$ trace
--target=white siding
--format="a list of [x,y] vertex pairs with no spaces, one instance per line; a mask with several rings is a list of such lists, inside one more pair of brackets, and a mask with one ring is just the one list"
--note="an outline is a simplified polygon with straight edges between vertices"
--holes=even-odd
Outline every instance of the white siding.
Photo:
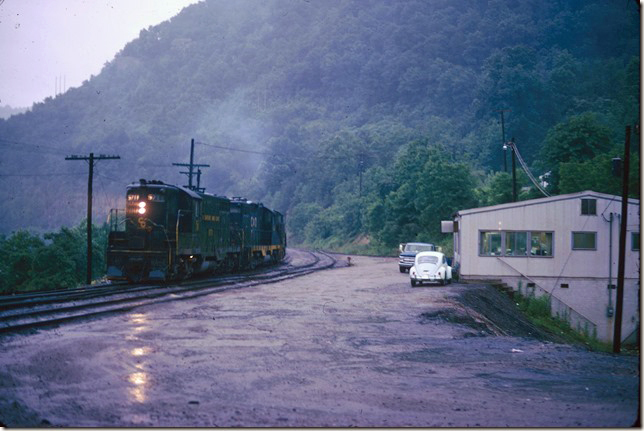
[[[621,211],[621,198],[592,192],[573,194],[463,211],[459,212],[456,219],[459,223],[459,229],[455,236],[455,257],[460,266],[460,275],[466,279],[502,279],[517,290],[520,280],[524,287],[528,282],[534,282],[542,292],[550,293],[596,325],[597,334],[600,339],[609,340],[612,333],[613,319],[606,316],[608,305],[615,306],[615,291],[608,292],[610,233],[609,213],[614,213],[612,227],[612,283],[616,284],[619,247],[619,215]],[[538,231],[553,232],[553,257],[480,256],[479,251],[480,231]],[[631,250],[631,232],[639,232],[639,202],[629,199],[625,277],[624,325],[623,336],[627,337],[638,319],[637,313],[640,255]],[[572,250],[572,232],[596,232],[596,250]],[[596,215],[581,215],[581,198],[597,200]],[[569,288],[561,288],[561,283],[567,283]]]

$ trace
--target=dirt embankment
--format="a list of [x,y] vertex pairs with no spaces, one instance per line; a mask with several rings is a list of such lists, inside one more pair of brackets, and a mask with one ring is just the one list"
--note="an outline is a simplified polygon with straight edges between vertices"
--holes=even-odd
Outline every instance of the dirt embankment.
[[533,324],[516,306],[512,299],[505,294],[488,285],[469,285],[469,287],[460,294],[458,298],[459,302],[477,313],[479,317],[483,316],[490,326],[497,331],[493,331],[498,335],[506,335],[510,336],[531,338],[543,341],[558,342],[563,342],[563,338],[542,329]]

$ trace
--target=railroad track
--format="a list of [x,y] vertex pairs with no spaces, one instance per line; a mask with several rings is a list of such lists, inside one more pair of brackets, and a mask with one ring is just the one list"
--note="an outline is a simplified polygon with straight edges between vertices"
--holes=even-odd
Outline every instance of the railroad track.
[[288,250],[286,259],[279,265],[250,272],[189,280],[181,283],[128,285],[124,283],[104,284],[85,286],[74,289],[30,293],[0,297],[0,333],[5,334],[15,333],[63,324],[67,322],[97,317],[103,315],[129,311],[141,306],[171,301],[194,298],[226,291],[263,284],[273,283],[309,274],[316,271],[331,268],[337,265],[337,260],[332,255],[320,251]]

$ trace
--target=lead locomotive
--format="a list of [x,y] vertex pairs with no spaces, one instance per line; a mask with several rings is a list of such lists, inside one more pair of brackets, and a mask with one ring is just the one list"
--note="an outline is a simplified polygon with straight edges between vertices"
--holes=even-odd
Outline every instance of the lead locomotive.
[[264,207],[261,203],[255,203],[239,198],[230,199],[201,192],[197,190],[166,184],[160,181],[141,180],[127,187],[125,215],[117,209],[110,212],[110,229],[107,253],[107,278],[111,280],[127,280],[133,282],[148,280],[168,280],[186,278],[201,272],[227,272],[245,269],[252,269],[261,264],[278,262],[285,256],[286,238],[283,215]]

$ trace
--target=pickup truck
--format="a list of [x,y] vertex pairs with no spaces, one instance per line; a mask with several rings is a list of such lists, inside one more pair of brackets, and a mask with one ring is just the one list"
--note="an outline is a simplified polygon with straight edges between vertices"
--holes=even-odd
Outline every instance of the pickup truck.
[[401,273],[407,272],[414,264],[416,254],[423,251],[436,251],[436,246],[432,244],[428,243],[406,243],[400,245],[399,264],[399,269]]

